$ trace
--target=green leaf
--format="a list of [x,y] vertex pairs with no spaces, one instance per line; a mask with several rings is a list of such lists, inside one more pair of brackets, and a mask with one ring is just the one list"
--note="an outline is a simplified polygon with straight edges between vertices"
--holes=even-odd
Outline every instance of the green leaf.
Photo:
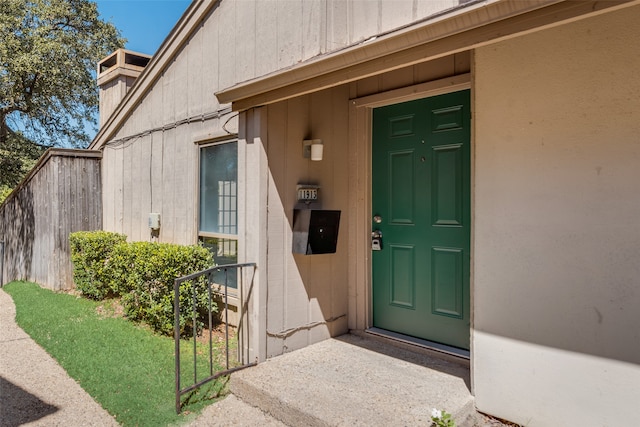
[[0,5],[0,107],[0,150],[6,144],[10,131],[22,130],[25,137],[42,145],[61,145],[68,144],[84,148],[90,140],[84,127],[87,121],[94,124],[98,103],[98,91],[95,81],[95,68],[98,61],[116,49],[123,46],[125,41],[113,24],[100,20],[95,2],[87,0],[1,0]]

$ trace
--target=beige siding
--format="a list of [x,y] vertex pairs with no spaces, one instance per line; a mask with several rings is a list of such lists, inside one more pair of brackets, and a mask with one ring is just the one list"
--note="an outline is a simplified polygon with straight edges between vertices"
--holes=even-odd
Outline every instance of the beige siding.
[[162,213],[164,204],[163,199],[164,184],[162,179],[163,163],[163,157],[162,157],[164,142],[162,133],[156,133],[151,136],[150,141],[149,161],[151,170],[151,183],[149,191],[151,201],[149,211],[156,213]]
[[530,426],[569,425],[592,426],[629,424],[640,418],[637,397],[640,393],[640,263],[640,229],[637,222],[640,217],[640,102],[640,55],[640,6],[630,8],[478,49],[475,56],[475,226],[473,370],[474,388],[478,409]]
[[[238,83],[298,64],[311,58],[355,44],[374,36],[423,19],[435,13],[459,5],[457,0],[421,2],[405,0],[391,2],[362,0],[291,0],[270,2],[256,1],[227,1],[221,2],[213,8],[162,73],[151,92],[135,109],[133,114],[141,116],[138,121],[129,119],[116,138],[143,131],[202,113],[215,111],[219,108],[212,93]],[[150,114],[154,104],[160,102],[163,107],[162,115]],[[121,95],[125,85],[116,91]],[[271,25],[258,25],[268,21]]]
[[135,80],[134,78],[126,76],[121,76],[121,77],[114,79],[107,83],[99,89],[100,107],[99,122],[101,125],[105,123],[109,117],[109,116],[116,108],[129,89],[133,84]]
[[185,49],[188,60],[186,61],[187,70],[185,94],[187,98],[185,116],[192,117],[205,112],[203,98],[211,94],[203,93],[204,80],[208,79],[211,73],[207,70],[203,69],[203,64],[204,60],[203,55],[203,38],[204,36],[202,31],[198,31],[189,42]]
[[[160,241],[189,244],[197,242],[198,146],[192,142],[207,137],[225,135],[222,125],[230,132],[237,130],[237,118],[217,102],[213,92],[236,83],[360,41],[395,24],[381,17],[382,2],[278,2],[276,8],[264,2],[222,2],[197,29],[133,111],[124,125],[104,148],[104,203],[105,229],[126,233],[130,240],[154,240],[146,223],[149,212],[161,213]],[[263,260],[243,259],[263,262],[262,293],[268,286],[268,314],[258,318],[265,325],[257,328],[259,340],[267,339],[267,344],[254,352],[260,358],[273,356],[346,332],[348,323],[349,215],[348,208],[349,156],[347,140],[349,98],[369,95],[469,71],[468,52],[425,64],[409,67],[366,80],[270,106],[259,114],[249,115],[245,126],[254,127],[254,120],[269,120],[262,131],[252,129],[269,157],[268,205],[253,204],[239,230],[241,235],[251,228],[248,224],[257,215],[256,208],[268,210],[266,243],[259,235],[241,240],[241,253],[257,253],[247,246],[264,244],[269,256]],[[300,256],[291,254],[292,225],[296,185],[300,182],[321,184],[322,208],[342,210],[338,253],[334,255]],[[316,163],[302,158],[301,145],[304,138],[322,138],[325,142],[325,160]],[[420,13],[433,13],[403,4],[397,13],[400,20],[420,19]],[[247,182],[253,182],[251,165],[241,165],[239,173],[245,173]],[[253,22],[268,20],[277,25],[255,26]],[[303,27],[288,25],[295,19],[306,21]],[[365,10],[377,17],[371,21],[363,18]],[[221,114],[220,118],[199,119],[217,112]],[[257,159],[253,149],[246,148],[252,159]]]
[[[265,75],[274,70],[278,70],[278,44],[273,42],[276,38],[277,30],[277,25],[263,25],[260,29],[260,37],[255,37],[255,60],[253,65],[255,70],[254,75],[258,76]],[[261,22],[266,22],[273,23],[277,22],[277,16],[278,12],[277,8],[273,7],[273,3],[267,2],[255,2],[255,16],[259,18]],[[248,78],[239,81],[249,80]]]
[[246,327],[241,333],[240,341],[248,351],[247,361],[265,360],[267,352],[266,320],[267,316],[267,279],[270,270],[267,260],[268,220],[267,203],[270,193],[269,188],[272,182],[269,178],[269,169],[266,155],[269,145],[267,137],[267,108],[262,107],[242,113],[238,147],[239,167],[239,178],[238,187],[240,197],[244,194],[250,196],[238,198],[239,246],[239,260],[257,263],[257,269],[250,274],[254,281],[245,283],[242,291],[245,298],[250,295],[246,305],[247,309],[243,323]]
[[[267,345],[267,358],[346,332],[347,326],[347,272],[349,257],[347,252],[348,232],[348,217],[347,206],[348,190],[347,145],[348,87],[338,88],[272,105],[268,109],[268,155],[270,172],[268,206],[268,254]],[[321,208],[342,210],[337,254],[305,256],[292,254],[292,235],[293,213],[296,203],[296,186],[299,182],[321,185]],[[313,162],[302,157],[302,140],[310,138],[322,138],[325,146],[323,161]]]
[[194,71],[201,76],[201,85],[199,89],[202,93],[203,113],[216,111],[220,108],[217,99],[213,94],[215,90],[219,87],[218,82],[219,68],[221,63],[231,60],[226,55],[227,50],[224,46],[220,49],[219,40],[220,16],[214,11],[206,19],[202,27],[199,28],[198,33],[202,33],[201,41],[202,45],[201,49],[203,65],[203,69]]
[[177,187],[176,175],[182,171],[177,145],[175,138],[176,134],[175,130],[169,130],[163,134],[164,141],[163,150],[161,153],[163,160],[163,168],[162,179],[163,187],[162,191],[163,207],[161,214],[161,230],[160,235],[162,239],[171,242],[178,243],[180,236],[175,233],[181,210],[186,214],[186,209],[181,209],[187,207],[179,203],[180,194],[189,190]]
[[[361,244],[352,244],[353,238],[361,243],[363,234],[356,232],[370,227],[370,214],[361,201],[367,200],[366,195],[355,192],[350,194],[351,183],[369,180],[368,158],[360,156],[368,149],[349,142],[349,98],[384,93],[400,87],[410,86],[441,78],[469,72],[469,52],[402,69],[373,78],[281,102],[268,106],[268,128],[263,142],[267,151],[269,171],[267,213],[267,254],[268,271],[266,283],[268,290],[266,302],[267,315],[262,320],[266,322],[267,357],[275,356],[345,332],[351,327],[362,329],[366,327],[366,290],[358,289],[349,280],[349,270],[356,265],[366,265],[366,250],[362,251]],[[320,184],[321,205],[322,209],[336,209],[342,212],[337,254],[304,256],[292,253],[292,236],[293,214],[296,203],[296,187],[298,183]],[[302,157],[302,140],[312,138],[322,139],[324,143],[324,159],[318,163]],[[349,200],[356,200],[357,211],[349,210],[354,204]],[[350,163],[356,156],[359,163],[356,167]],[[361,273],[358,280],[366,280],[366,274]],[[354,187],[368,192],[368,186]],[[351,215],[357,215],[359,219],[352,221]],[[253,125],[249,118],[246,126]],[[250,238],[245,244],[252,245]]]
[[[207,28],[212,21],[218,23],[214,27],[218,34],[218,46],[222,57],[218,89],[281,69],[286,68],[319,55],[334,51],[361,42],[374,36],[420,20],[444,10],[457,6],[460,2],[456,0],[447,0],[420,2],[413,0],[399,0],[391,2],[363,0],[288,0],[274,2],[252,1],[222,1],[215,11],[216,16],[205,23],[205,31],[211,31]],[[267,21],[270,25],[259,25]]]
[[[132,240],[148,240],[152,238],[145,219],[152,210],[161,214],[160,241],[194,243],[197,232],[197,162],[198,148],[192,143],[204,135],[224,135],[222,125],[231,117],[225,107],[219,105],[214,95],[216,91],[246,80],[297,64],[301,61],[363,41],[374,35],[423,18],[436,12],[457,5],[457,1],[428,2],[430,7],[411,1],[395,2],[394,12],[389,14],[387,2],[328,0],[304,0],[268,2],[258,1],[224,1],[214,7],[187,40],[122,126],[104,147],[104,207],[105,229],[126,233]],[[407,69],[403,78],[393,75],[383,81],[379,79],[369,86],[378,91],[424,79],[419,70]],[[204,116],[223,113],[222,119],[198,120]],[[226,129],[236,131],[237,118],[227,124]],[[125,89],[124,85],[118,89],[118,96]],[[183,122],[188,119],[196,122],[189,124]],[[273,23],[269,25],[258,25],[263,22]]]
[[[231,76],[233,80],[244,81],[255,76],[256,50],[257,43],[246,43],[247,40],[254,40],[259,27],[267,27],[271,25],[257,25],[257,19],[264,23],[269,21],[263,21],[265,17],[256,15],[256,11],[257,7],[251,2],[238,2],[236,5],[235,16],[239,16],[243,19],[236,19],[237,26],[232,34],[227,35],[235,38],[234,51],[235,61],[229,61],[231,65],[235,65],[235,70],[232,71]],[[223,43],[221,52],[225,52],[225,46]],[[246,58],[252,58],[247,61]],[[223,62],[226,58],[222,58]]]
[[[151,163],[149,160],[151,156],[150,146],[152,137],[148,136],[141,139],[138,144],[133,144],[131,148],[131,164],[130,177],[131,175],[130,191],[133,187],[150,188],[150,173]],[[135,194],[131,191],[128,202],[130,206],[130,215],[133,221],[128,232],[130,239],[136,241],[145,240],[148,233],[140,227],[135,227],[134,224],[146,224],[148,220],[148,213],[151,212],[151,196],[150,191],[142,191]]]
[[[268,357],[282,353],[281,339],[271,336],[275,333],[285,330],[285,315],[284,311],[285,301],[286,264],[282,262],[273,262],[272,251],[283,257],[285,244],[286,214],[282,197],[278,190],[277,183],[285,181],[284,159],[282,155],[275,157],[271,157],[271,153],[284,153],[287,136],[286,129],[286,123],[284,119],[287,115],[287,103],[281,103],[269,107],[268,111],[269,117],[267,140],[268,144],[267,154],[269,171],[268,198],[268,208],[267,227],[268,235],[267,240],[268,248],[267,252],[269,264],[267,281],[268,285],[268,294],[267,305],[270,314],[266,318]],[[275,311],[271,307],[280,307]],[[281,120],[274,120],[277,116]]]

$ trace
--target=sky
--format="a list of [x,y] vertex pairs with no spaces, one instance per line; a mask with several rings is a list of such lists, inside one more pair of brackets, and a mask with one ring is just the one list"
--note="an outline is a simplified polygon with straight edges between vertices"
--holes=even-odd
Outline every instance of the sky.
[[157,50],[189,5],[190,0],[97,0],[98,10],[102,19],[113,23],[120,31],[123,37],[127,39],[126,49],[145,54],[153,55]]
[[[151,55],[155,53],[190,4],[190,0],[94,0],[98,7],[100,18],[113,24],[118,28],[122,36],[127,40],[125,48],[135,52]],[[98,131],[91,125],[86,124],[85,130],[92,139]]]

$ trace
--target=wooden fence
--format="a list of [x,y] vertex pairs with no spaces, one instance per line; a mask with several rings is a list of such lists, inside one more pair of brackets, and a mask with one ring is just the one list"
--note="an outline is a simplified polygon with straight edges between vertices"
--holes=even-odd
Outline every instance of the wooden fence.
[[0,206],[0,242],[4,242],[2,266],[0,273],[0,285],[15,280],[26,280],[35,282],[46,288],[57,290],[74,288],[70,258],[69,233],[82,230],[99,230],[102,226],[102,207],[100,162],[102,155],[100,151],[65,149],[50,149],[45,152],[31,172]]

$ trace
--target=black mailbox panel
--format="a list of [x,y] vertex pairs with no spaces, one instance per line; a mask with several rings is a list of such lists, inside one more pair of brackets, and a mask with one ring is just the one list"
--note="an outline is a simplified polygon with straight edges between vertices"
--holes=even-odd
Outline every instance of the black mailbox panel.
[[320,210],[302,209],[294,211],[293,244],[293,253],[309,254],[320,254],[335,253],[336,251],[340,216],[341,211],[333,210]]

